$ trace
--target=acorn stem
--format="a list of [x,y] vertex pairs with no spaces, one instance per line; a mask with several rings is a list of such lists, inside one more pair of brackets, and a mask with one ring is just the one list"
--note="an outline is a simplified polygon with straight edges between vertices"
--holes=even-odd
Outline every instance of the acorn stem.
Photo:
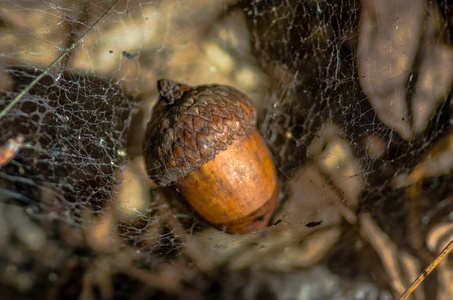
[[157,81],[157,86],[160,96],[166,100],[167,105],[172,105],[174,104],[176,100],[181,99],[184,94],[184,92],[190,91],[192,88],[184,84],[180,83],[167,79],[161,79]]

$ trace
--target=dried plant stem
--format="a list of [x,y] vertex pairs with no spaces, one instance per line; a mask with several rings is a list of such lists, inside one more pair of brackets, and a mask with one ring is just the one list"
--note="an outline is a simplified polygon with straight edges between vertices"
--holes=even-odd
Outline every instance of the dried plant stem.
[[453,239],[442,251],[437,257],[420,275],[412,284],[403,294],[399,299],[400,300],[404,300],[408,298],[411,294],[426,277],[434,270],[437,266],[450,252],[453,248]]
[[23,90],[15,97],[13,101],[0,112],[0,119],[19,101],[31,88],[49,72],[49,70],[62,60],[68,53],[72,51],[75,47],[92,29],[108,15],[121,0],[117,0],[90,28],[77,40],[68,48],[53,62],[40,74]]

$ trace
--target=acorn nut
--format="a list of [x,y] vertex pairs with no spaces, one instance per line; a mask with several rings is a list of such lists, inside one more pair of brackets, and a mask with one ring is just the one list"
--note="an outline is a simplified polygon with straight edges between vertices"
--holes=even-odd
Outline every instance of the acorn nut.
[[143,149],[147,171],[150,178],[160,186],[174,186],[191,206],[207,221],[222,230],[232,233],[245,233],[265,229],[276,207],[278,192],[276,170],[270,153],[256,127],[256,112],[252,102],[247,96],[232,87],[220,85],[204,85],[193,87],[162,78],[157,84],[160,96],[153,109],[151,119],[147,125]]

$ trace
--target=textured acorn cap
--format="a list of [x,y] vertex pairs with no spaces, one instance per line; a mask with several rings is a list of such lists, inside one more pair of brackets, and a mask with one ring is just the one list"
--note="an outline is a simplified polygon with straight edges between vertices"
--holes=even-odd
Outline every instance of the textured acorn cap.
[[255,128],[256,120],[256,111],[250,99],[245,95],[232,87],[220,85],[206,85],[191,87],[184,84],[174,82],[170,80],[163,79],[158,81],[159,98],[153,109],[151,119],[147,125],[143,151],[148,174],[152,180],[161,186],[171,185],[191,172],[200,169],[202,165],[213,159],[215,155],[224,150],[235,141]]

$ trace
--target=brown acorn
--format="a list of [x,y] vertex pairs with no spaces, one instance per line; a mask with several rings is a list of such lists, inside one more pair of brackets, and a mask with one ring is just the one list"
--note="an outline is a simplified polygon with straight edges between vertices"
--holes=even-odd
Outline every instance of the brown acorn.
[[220,85],[205,85],[193,87],[162,78],[157,84],[160,96],[153,109],[151,119],[147,125],[143,149],[147,171],[151,179],[161,186],[175,186],[185,199],[204,219],[218,228],[231,233],[244,233],[265,229],[275,209],[278,193],[276,170],[270,153],[256,127],[256,112],[252,102],[247,96],[232,87]]

